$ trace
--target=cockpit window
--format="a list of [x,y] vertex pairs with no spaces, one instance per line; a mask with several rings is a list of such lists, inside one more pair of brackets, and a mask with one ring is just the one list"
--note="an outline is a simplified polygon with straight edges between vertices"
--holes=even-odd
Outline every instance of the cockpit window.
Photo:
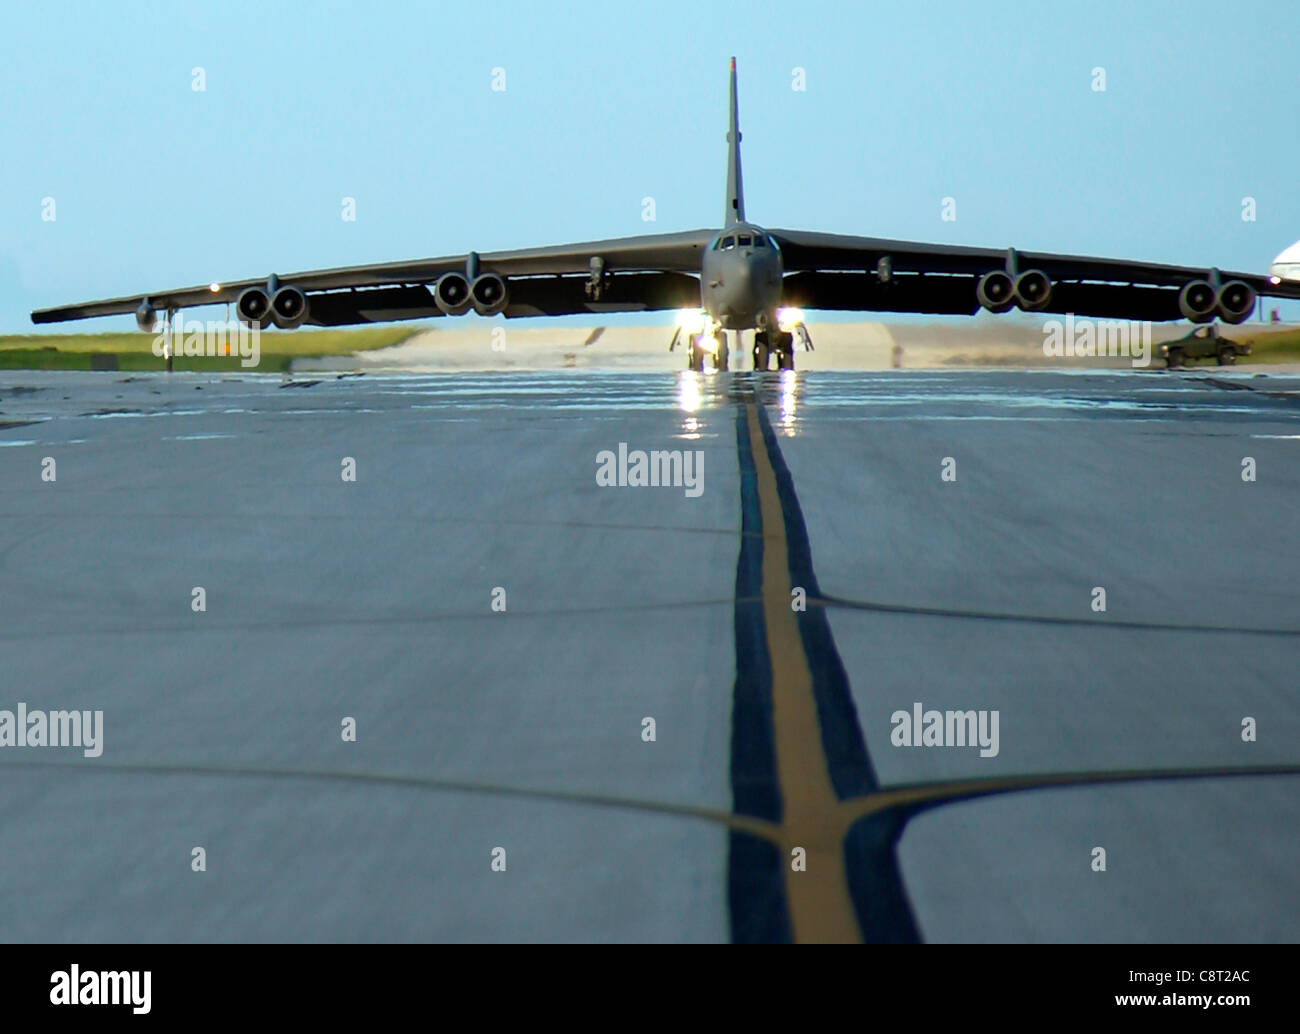
[[713,250],[727,250],[739,247],[744,248],[749,247],[760,248],[775,247],[763,233],[750,233],[748,234],[734,234],[717,238],[712,246]]

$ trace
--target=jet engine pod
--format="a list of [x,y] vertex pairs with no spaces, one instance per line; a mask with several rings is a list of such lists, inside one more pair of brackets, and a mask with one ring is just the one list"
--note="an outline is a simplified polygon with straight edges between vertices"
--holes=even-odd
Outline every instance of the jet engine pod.
[[148,333],[154,332],[157,320],[157,309],[146,300],[142,302],[135,312],[135,316],[138,328],[141,332]]
[[1040,270],[1030,270],[1021,273],[1015,280],[1014,288],[1017,305],[1023,310],[1032,312],[1041,311],[1050,303],[1053,285],[1049,277]]
[[507,291],[505,281],[495,273],[483,273],[474,279],[470,288],[470,294],[473,307],[478,314],[484,316],[495,315],[503,310],[507,301]]
[[452,316],[461,315],[468,311],[472,303],[469,281],[462,273],[449,272],[442,275],[437,281],[434,288],[434,299],[438,307],[445,315]]
[[308,314],[308,304],[305,294],[298,288],[291,286],[283,286],[278,289],[271,300],[272,319],[277,327],[287,330],[295,329],[304,322]]
[[1216,308],[1221,320],[1231,324],[1238,324],[1247,320],[1255,308],[1256,294],[1249,284],[1239,280],[1233,280],[1223,285],[1219,290],[1216,301]]
[[979,304],[989,311],[996,313],[1007,312],[1015,303],[1015,285],[1009,274],[1001,270],[994,270],[983,275],[978,282],[976,293]]
[[272,320],[271,302],[265,289],[258,287],[248,287],[238,297],[236,303],[236,312],[240,321],[249,326],[263,330]]
[[1179,294],[1178,301],[1180,311],[1185,318],[1194,323],[1203,323],[1211,321],[1215,314],[1217,301],[1215,288],[1207,280],[1193,280],[1184,285]]

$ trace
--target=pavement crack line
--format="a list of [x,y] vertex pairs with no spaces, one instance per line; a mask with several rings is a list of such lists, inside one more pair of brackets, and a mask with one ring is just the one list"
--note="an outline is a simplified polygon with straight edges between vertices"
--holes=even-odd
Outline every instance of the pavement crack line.
[[711,808],[608,794],[549,788],[535,788],[412,774],[344,769],[281,768],[180,762],[181,761],[92,763],[26,760],[0,763],[0,769],[52,771],[84,776],[96,774],[208,777],[326,782],[395,787],[438,792],[475,794],[643,812],[711,822],[757,837],[771,839],[776,835],[770,824],[761,820]]
[[974,610],[932,606],[918,606],[849,599],[830,595],[813,596],[810,592],[807,605],[901,615],[1081,627],[1094,629],[1191,632],[1283,637],[1300,636],[1300,628],[1259,627],[1161,622],[1119,619],[1111,620],[1077,617]]
[[421,625],[448,622],[500,622],[584,616],[599,616],[726,606],[733,603],[732,598],[703,598],[643,603],[606,603],[596,606],[527,610],[517,609],[490,615],[478,612],[449,612],[402,615],[349,615],[329,617],[271,618],[243,621],[202,622],[157,621],[151,624],[77,629],[53,627],[40,631],[0,631],[0,642],[13,641],[24,642],[98,636],[147,636],[166,631],[193,635],[217,635],[233,632],[265,632],[288,629],[317,629],[335,627],[372,627]]

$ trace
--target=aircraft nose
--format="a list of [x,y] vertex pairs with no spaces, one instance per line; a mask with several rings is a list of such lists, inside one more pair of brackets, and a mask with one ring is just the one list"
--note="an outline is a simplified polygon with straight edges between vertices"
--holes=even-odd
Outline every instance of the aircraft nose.
[[741,255],[736,254],[731,256],[721,273],[720,280],[715,297],[719,313],[726,319],[739,319],[747,317],[753,312],[755,305],[753,294],[756,281],[751,262]]
[[743,294],[749,287],[752,276],[749,262],[742,261],[736,263],[728,279],[737,292]]

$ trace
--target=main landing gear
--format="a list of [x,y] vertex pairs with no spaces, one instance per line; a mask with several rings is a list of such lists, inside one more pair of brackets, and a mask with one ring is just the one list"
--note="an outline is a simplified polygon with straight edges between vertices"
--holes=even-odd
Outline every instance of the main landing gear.
[[669,351],[674,350],[679,342],[686,346],[687,358],[687,370],[695,372],[705,372],[707,368],[718,373],[729,370],[730,351],[726,333],[718,329],[716,325],[705,322],[701,330],[696,331],[694,325],[678,326],[669,345]]
[[[669,344],[669,351],[674,351],[679,343],[685,346],[688,370],[694,372],[724,372],[729,370],[731,349],[727,332],[705,314],[692,311],[683,314]],[[813,351],[813,342],[798,310],[779,310],[776,320],[769,322],[766,329],[755,330],[752,352],[753,369],[757,371],[780,370],[793,370],[796,341],[807,351]],[[730,331],[734,334],[737,353],[741,354],[741,331]]]
[[753,350],[753,367],[755,371],[766,371],[772,368],[773,359],[778,370],[794,370],[793,352],[794,348],[794,334],[786,331],[778,331],[772,332],[760,330],[755,332]]
[[716,372],[723,372],[729,370],[729,348],[725,333],[719,332],[713,335],[704,334],[692,335],[687,338],[688,348],[688,370],[700,372],[710,369]]
[[796,309],[782,309],[777,312],[775,322],[777,329],[773,330],[771,321],[766,328],[755,331],[753,351],[753,368],[757,371],[771,370],[773,362],[778,370],[794,370],[794,341],[799,341],[805,351],[814,351],[812,339],[802,318],[802,312]]

